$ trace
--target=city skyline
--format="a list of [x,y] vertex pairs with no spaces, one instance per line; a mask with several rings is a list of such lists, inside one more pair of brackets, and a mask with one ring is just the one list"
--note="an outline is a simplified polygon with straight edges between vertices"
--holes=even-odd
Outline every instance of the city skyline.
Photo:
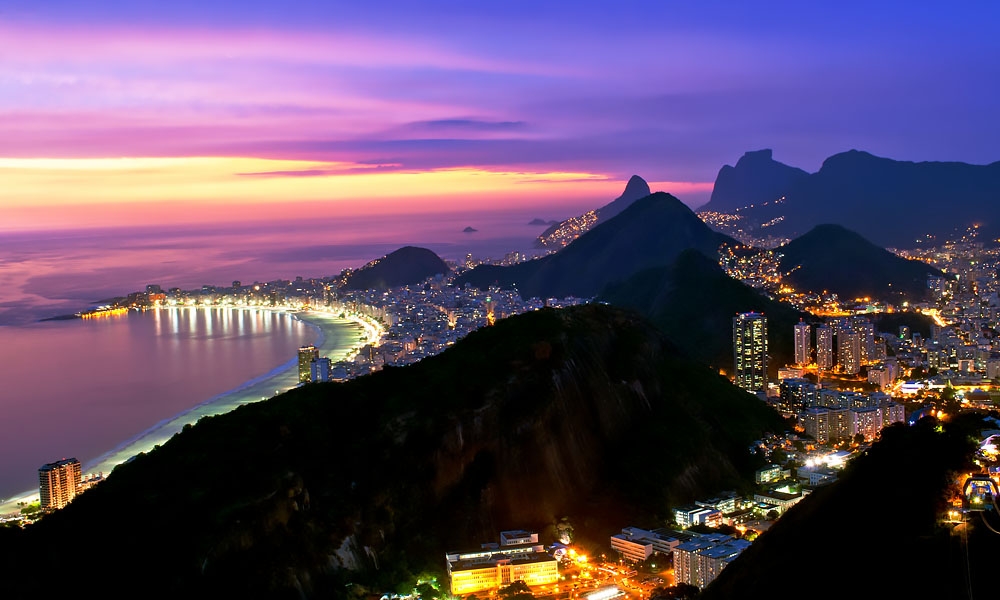
[[5,183],[6,230],[271,219],[316,209],[320,201],[329,214],[383,214],[497,207],[560,207],[565,215],[614,195],[633,172],[693,206],[707,201],[716,171],[750,149],[773,148],[777,159],[814,172],[825,157],[852,147],[903,160],[957,160],[980,164],[994,161],[997,127],[988,99],[996,96],[996,78],[980,59],[999,50],[989,27],[993,4],[934,11],[902,5],[839,4],[836,9],[794,5],[689,7],[633,2],[616,10],[600,5],[483,7],[451,3],[371,9],[300,4],[279,13],[262,4],[184,3],[145,9],[115,2],[84,8],[68,3],[33,4],[16,2],[1,15],[0,117],[7,132],[0,156]]

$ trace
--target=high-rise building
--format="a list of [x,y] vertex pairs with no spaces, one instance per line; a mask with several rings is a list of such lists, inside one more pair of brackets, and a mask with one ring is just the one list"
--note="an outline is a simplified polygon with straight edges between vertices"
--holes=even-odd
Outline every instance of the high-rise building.
[[81,463],[74,457],[43,465],[38,471],[39,477],[39,488],[41,509],[58,509],[67,505],[79,493],[82,478]]
[[812,329],[810,324],[801,320],[794,327],[794,353],[795,363],[800,366],[804,366],[810,364],[811,360],[811,343]]
[[766,391],[767,383],[767,336],[766,317],[759,313],[751,312],[738,314],[733,320],[733,336],[735,384],[739,387],[750,392]]
[[834,364],[833,343],[833,329],[825,325],[821,325],[816,328],[816,362],[819,369],[824,370],[832,369]]
[[321,358],[315,358],[310,363],[311,382],[327,382],[331,380],[331,360],[326,357]]
[[853,331],[859,336],[860,358],[861,365],[876,361],[875,336],[875,331],[874,324],[869,321],[866,317],[855,317],[853,324]]
[[308,382],[312,381],[311,376],[311,363],[313,359],[319,359],[319,350],[313,345],[299,347],[298,354],[298,379],[300,383]]
[[840,330],[837,336],[838,358],[838,362],[841,372],[848,374],[855,375],[860,371],[861,361],[861,337],[857,332],[850,330]]

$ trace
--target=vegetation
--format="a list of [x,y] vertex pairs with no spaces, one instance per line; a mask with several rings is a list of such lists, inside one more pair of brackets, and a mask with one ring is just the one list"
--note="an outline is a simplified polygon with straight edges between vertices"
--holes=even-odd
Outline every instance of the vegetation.
[[927,277],[942,276],[942,272],[922,262],[901,258],[870,242],[858,234],[841,226],[828,224],[817,226],[805,234],[780,247],[777,251],[782,254],[781,269],[789,275],[784,278],[798,290],[820,292],[827,290],[846,300],[868,297],[898,303],[904,300],[921,301],[927,292]]
[[618,284],[607,286],[598,299],[616,305],[635,309],[644,314],[674,342],[692,357],[720,369],[733,370],[732,317],[741,312],[761,312],[767,316],[771,376],[776,377],[778,365],[794,362],[791,331],[795,323],[808,316],[784,304],[768,299],[742,283],[731,278],[711,259],[696,251],[690,250],[681,253],[672,265],[645,270]]
[[[413,585],[420,573],[443,571],[443,553],[494,539],[499,530],[513,526],[541,529],[567,515],[577,538],[604,541],[625,522],[657,515],[667,504],[686,502],[714,490],[740,487],[760,464],[745,448],[765,431],[780,431],[785,424],[775,412],[702,366],[687,359],[637,314],[592,304],[565,310],[544,310],[506,319],[472,334],[442,354],[405,368],[392,368],[342,384],[315,384],[196,423],[157,449],[115,469],[106,481],[38,524],[1,541],[14,557],[0,567],[14,587],[4,598],[33,596],[35,581],[55,568],[97,573],[115,564],[115,576],[102,580],[103,591],[113,596],[158,582],[151,595],[197,597],[362,597]],[[51,583],[74,588],[77,580]]]
[[[819,489],[794,506],[723,571],[717,580],[704,589],[702,598],[764,597],[772,592],[774,583],[789,573],[815,572],[816,566],[834,564],[851,555],[862,569],[869,567],[894,575],[866,577],[863,589],[859,589],[856,577],[828,577],[809,595],[822,598],[883,597],[958,598],[973,590],[983,593],[993,589],[994,552],[986,550],[996,544],[996,536],[979,523],[964,524],[965,532],[941,524],[939,517],[943,514],[953,483],[972,468],[971,460],[979,430],[985,426],[980,415],[966,413],[943,424],[929,417],[909,427],[899,423],[883,430],[880,441],[849,464],[837,482]],[[933,563],[933,567],[914,573],[914,563]]]
[[427,249],[410,246],[405,246],[350,273],[345,277],[344,288],[349,290],[366,289],[384,289],[420,283],[429,277],[440,274],[447,274],[450,270],[444,262],[433,252]]

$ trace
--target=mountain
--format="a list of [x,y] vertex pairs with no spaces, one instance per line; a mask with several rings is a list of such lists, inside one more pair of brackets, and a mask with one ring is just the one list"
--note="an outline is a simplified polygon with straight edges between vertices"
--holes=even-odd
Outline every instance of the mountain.
[[443,260],[430,250],[411,246],[401,248],[356,270],[349,272],[345,277],[343,288],[349,290],[382,289],[420,283],[429,277],[439,274],[447,274],[450,270]]
[[[950,483],[964,481],[964,474],[980,471],[971,461],[979,431],[986,426],[976,415],[963,414],[942,423],[928,417],[910,427],[898,423],[882,431],[881,440],[849,464],[838,481],[818,489],[794,506],[719,574],[698,598],[705,600],[773,597],[775,583],[793,574],[800,581],[818,579],[807,595],[811,598],[958,598],[992,597],[996,590],[997,533],[1000,519],[995,511],[967,514],[968,522],[956,526],[937,521],[946,509]],[[849,572],[830,572],[829,565],[850,563]]]
[[80,589],[80,577],[54,577],[52,573],[100,573],[101,594],[114,598],[140,590],[153,597],[366,597],[412,583],[417,573],[443,573],[445,551],[472,547],[496,537],[498,530],[524,527],[545,532],[564,516],[571,520],[577,537],[601,545],[624,524],[668,516],[670,508],[721,489],[747,489],[760,459],[746,450],[763,432],[783,430],[782,419],[767,406],[683,354],[637,314],[601,304],[560,310],[546,309],[508,318],[472,333],[441,354],[411,365],[336,384],[311,384],[216,417],[204,418],[156,449],[116,468],[107,480],[25,531],[0,528],[4,598],[36,598],[42,581],[49,596]]
[[456,277],[455,284],[484,288],[496,285],[502,287],[516,287],[523,297],[593,297],[608,283],[624,279],[642,269],[669,264],[685,249],[693,248],[709,256],[715,256],[720,244],[734,241],[711,230],[688,207],[669,194],[658,192],[634,202],[619,214],[589,231],[555,254],[510,266],[483,265]]
[[820,292],[827,289],[844,299],[868,297],[895,302],[903,300],[918,301],[927,293],[927,277],[944,275],[940,270],[919,261],[905,259],[873,244],[860,235],[839,225],[826,224],[817,226],[804,235],[789,242],[775,250],[783,255],[780,261],[781,269],[786,275],[783,280],[798,290]]
[[626,184],[626,188],[620,196],[608,204],[602,207],[584,214],[553,224],[542,233],[536,240],[536,247],[564,247],[582,234],[595,226],[608,220],[619,214],[636,200],[650,195],[651,191],[646,181],[637,175],[633,175]]
[[788,305],[766,298],[742,283],[728,276],[715,261],[694,250],[686,250],[680,254],[673,264],[641,271],[622,282],[610,285],[598,296],[600,301],[637,310],[649,318],[672,341],[694,358],[726,372],[733,370],[732,319],[739,312],[760,312],[768,318],[768,347],[771,358],[769,371],[776,377],[778,366],[794,362],[792,329],[799,319],[809,317]]
[[[784,196],[783,202],[758,203],[739,212],[742,219],[737,225],[745,230],[756,228],[761,235],[795,237],[822,223],[840,224],[883,246],[909,248],[921,243],[937,245],[976,224],[983,239],[994,239],[1000,236],[1000,218],[995,217],[995,207],[1000,200],[1000,161],[985,165],[975,165],[958,162],[908,162],[879,157],[863,151],[851,150],[826,158],[818,172],[804,176],[793,176],[783,183],[775,174],[783,171],[791,175],[793,168],[771,160],[756,159],[747,161],[744,168],[721,169],[710,203],[702,209],[731,210],[747,198],[759,198],[757,191],[766,191],[773,199]],[[748,189],[745,193],[740,191],[741,184]]]
[[706,205],[699,207],[699,211],[711,211],[733,213],[745,207],[755,206],[778,201],[791,189],[810,176],[806,171],[773,160],[771,149],[765,149],[745,153],[734,166],[724,165],[718,173],[710,200]]

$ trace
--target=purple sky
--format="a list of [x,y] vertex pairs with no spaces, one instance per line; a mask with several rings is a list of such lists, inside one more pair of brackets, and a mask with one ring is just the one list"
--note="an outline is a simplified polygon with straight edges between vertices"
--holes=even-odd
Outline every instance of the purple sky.
[[[0,172],[10,183],[0,200],[14,208],[14,229],[53,224],[51,207],[77,216],[82,207],[132,206],[131,223],[177,202],[230,207],[245,198],[258,202],[335,200],[365,211],[360,201],[379,195],[383,210],[396,210],[411,192],[410,205],[467,206],[469,193],[536,203],[608,201],[634,172],[693,205],[705,201],[718,169],[750,149],[773,148],[776,159],[814,172],[826,156],[853,148],[902,160],[957,160],[983,164],[1000,159],[1000,125],[995,106],[1000,93],[1000,3],[985,2],[928,8],[912,2],[760,3],[677,2],[563,3],[394,2],[362,3],[27,1],[14,0],[0,7]],[[135,159],[179,159],[160,164]]]

